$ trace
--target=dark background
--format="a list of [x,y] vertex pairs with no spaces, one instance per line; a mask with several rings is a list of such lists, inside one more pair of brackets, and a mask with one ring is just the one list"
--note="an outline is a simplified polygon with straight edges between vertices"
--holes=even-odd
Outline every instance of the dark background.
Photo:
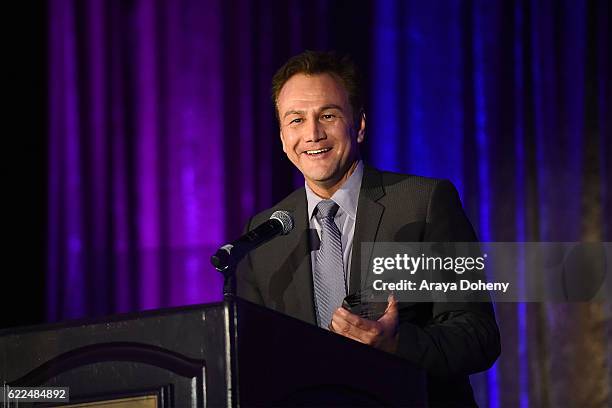
[[3,162],[3,235],[2,290],[3,310],[0,327],[35,324],[44,321],[45,289],[46,195],[47,174],[46,135],[47,124],[46,85],[46,2],[25,1],[8,4],[3,7],[5,34],[2,39],[5,46],[4,62],[8,72],[4,80],[6,92],[4,102],[5,129],[4,134],[5,146]]

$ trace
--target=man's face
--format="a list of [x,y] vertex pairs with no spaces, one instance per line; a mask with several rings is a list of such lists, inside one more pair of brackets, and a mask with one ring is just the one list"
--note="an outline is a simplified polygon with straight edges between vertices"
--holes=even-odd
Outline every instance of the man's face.
[[295,166],[301,171],[309,185],[329,189],[348,177],[346,173],[352,164],[358,157],[358,143],[363,142],[365,131],[365,116],[360,117],[359,129],[356,129],[354,117],[347,92],[338,80],[328,74],[321,74],[309,76],[302,74],[295,74],[282,87],[277,100],[277,105],[280,121],[280,134],[284,151]]

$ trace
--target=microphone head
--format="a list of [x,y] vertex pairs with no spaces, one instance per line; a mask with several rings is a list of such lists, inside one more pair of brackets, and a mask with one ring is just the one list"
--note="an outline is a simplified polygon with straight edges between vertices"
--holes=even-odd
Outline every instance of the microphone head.
[[281,234],[284,235],[288,234],[294,227],[294,222],[293,217],[290,212],[282,210],[274,212],[270,217],[270,219],[275,219],[279,221],[282,225],[282,230]]

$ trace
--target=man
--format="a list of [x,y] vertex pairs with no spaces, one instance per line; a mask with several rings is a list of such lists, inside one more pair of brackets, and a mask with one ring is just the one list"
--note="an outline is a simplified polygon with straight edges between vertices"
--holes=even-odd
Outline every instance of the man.
[[250,230],[265,221],[276,209],[293,212],[295,227],[290,234],[276,238],[251,253],[241,264],[237,273],[237,294],[244,298],[355,340],[398,355],[424,368],[428,374],[428,391],[431,405],[475,405],[468,375],[489,368],[500,354],[499,333],[490,303],[420,303],[400,304],[391,296],[383,316],[376,321],[363,318],[340,307],[344,296],[360,290],[361,280],[360,262],[361,242],[463,242],[476,240],[474,232],[462,209],[456,190],[448,181],[384,172],[364,165],[360,159],[359,146],[365,139],[366,122],[356,67],[346,58],[339,58],[333,54],[307,51],[290,59],[273,77],[273,95],[278,117],[283,151],[304,176],[306,186],[297,190],[272,208],[253,217],[247,226]]

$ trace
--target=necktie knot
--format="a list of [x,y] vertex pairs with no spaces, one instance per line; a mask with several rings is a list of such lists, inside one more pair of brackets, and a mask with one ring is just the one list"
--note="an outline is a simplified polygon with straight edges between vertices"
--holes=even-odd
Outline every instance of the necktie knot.
[[332,219],[336,214],[339,208],[338,204],[337,204],[332,200],[323,200],[318,203],[316,209],[317,209],[316,216],[318,220],[331,217]]

